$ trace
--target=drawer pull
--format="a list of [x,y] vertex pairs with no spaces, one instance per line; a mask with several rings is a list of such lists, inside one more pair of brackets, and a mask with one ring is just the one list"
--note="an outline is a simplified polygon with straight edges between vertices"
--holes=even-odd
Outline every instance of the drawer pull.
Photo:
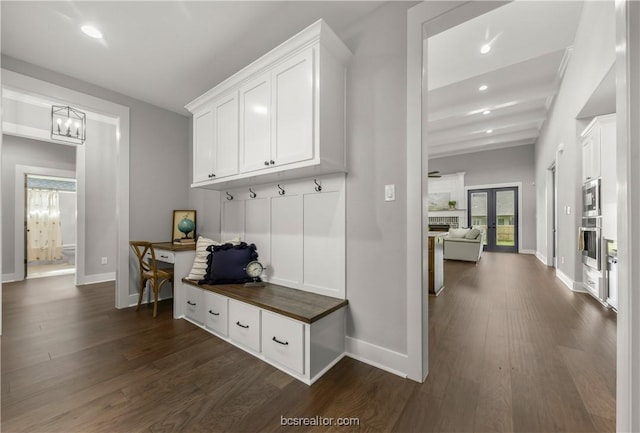
[[236,323],[236,325],[242,328],[247,329],[249,328],[249,325],[245,325],[241,324],[238,320]]
[[286,340],[285,342],[278,340],[275,336],[272,338],[272,342],[273,341],[279,344],[284,345],[285,345],[285,346],[289,344]]
[[213,315],[215,316],[219,316],[220,314],[221,313],[216,313],[211,310],[208,311],[208,312]]
[[160,257],[165,259],[169,258],[169,257],[165,255],[161,255]]
[[196,306],[196,303],[192,303],[191,301],[187,301],[187,305],[188,304],[192,306]]

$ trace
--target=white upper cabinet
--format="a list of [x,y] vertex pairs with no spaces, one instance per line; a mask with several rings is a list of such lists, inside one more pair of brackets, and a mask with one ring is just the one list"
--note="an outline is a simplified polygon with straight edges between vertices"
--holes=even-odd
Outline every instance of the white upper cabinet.
[[237,174],[238,172],[238,102],[237,93],[234,93],[226,97],[220,98],[215,101],[213,106],[214,120],[213,160],[214,173],[216,179]]
[[194,184],[205,182],[230,176],[238,173],[238,105],[237,94],[233,93],[217,99],[201,111],[194,114],[193,118],[194,132],[193,155],[193,180]]
[[[324,22],[320,20],[240,71],[186,106],[193,113],[194,141],[193,187],[217,189],[340,172],[346,172],[345,125],[345,83],[346,65],[352,53]],[[236,95],[235,105],[226,99],[220,100],[221,95]]]
[[240,168],[243,173],[264,169],[269,166],[271,157],[271,125],[272,121],[271,90],[271,74],[267,73],[258,77],[241,87],[240,92]]
[[313,67],[314,49],[309,49],[275,67],[272,75],[273,91],[273,121],[271,155],[271,160],[276,165],[282,165],[312,159],[314,155],[314,116],[315,112],[314,101],[314,71]]
[[213,112],[210,106],[202,111],[193,114],[193,135],[194,139],[193,160],[193,182],[196,183],[211,180],[213,172]]

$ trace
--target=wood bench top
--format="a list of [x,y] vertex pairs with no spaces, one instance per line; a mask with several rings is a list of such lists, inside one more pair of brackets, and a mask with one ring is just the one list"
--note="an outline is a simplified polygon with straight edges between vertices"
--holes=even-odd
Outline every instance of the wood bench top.
[[195,281],[183,278],[183,282],[220,295],[262,308],[305,323],[312,323],[349,304],[347,300],[307,292],[264,282],[265,287],[246,287],[242,284],[208,285],[200,285]]

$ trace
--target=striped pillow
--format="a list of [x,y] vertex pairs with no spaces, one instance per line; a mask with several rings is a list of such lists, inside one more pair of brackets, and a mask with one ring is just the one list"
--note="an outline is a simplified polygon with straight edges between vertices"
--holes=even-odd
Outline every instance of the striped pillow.
[[220,242],[201,236],[197,239],[196,248],[196,252],[192,268],[190,274],[186,277],[191,280],[198,281],[203,279],[206,273],[207,265],[207,259],[210,252],[206,249],[211,245],[222,245],[226,243],[230,243],[234,245],[238,245],[241,239],[237,238],[224,242]]

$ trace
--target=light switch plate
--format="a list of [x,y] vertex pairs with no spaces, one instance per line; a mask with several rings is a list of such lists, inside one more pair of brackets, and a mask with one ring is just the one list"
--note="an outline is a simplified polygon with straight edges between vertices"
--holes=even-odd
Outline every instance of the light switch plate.
[[395,199],[395,184],[388,184],[390,185],[385,185],[385,201],[394,201]]

